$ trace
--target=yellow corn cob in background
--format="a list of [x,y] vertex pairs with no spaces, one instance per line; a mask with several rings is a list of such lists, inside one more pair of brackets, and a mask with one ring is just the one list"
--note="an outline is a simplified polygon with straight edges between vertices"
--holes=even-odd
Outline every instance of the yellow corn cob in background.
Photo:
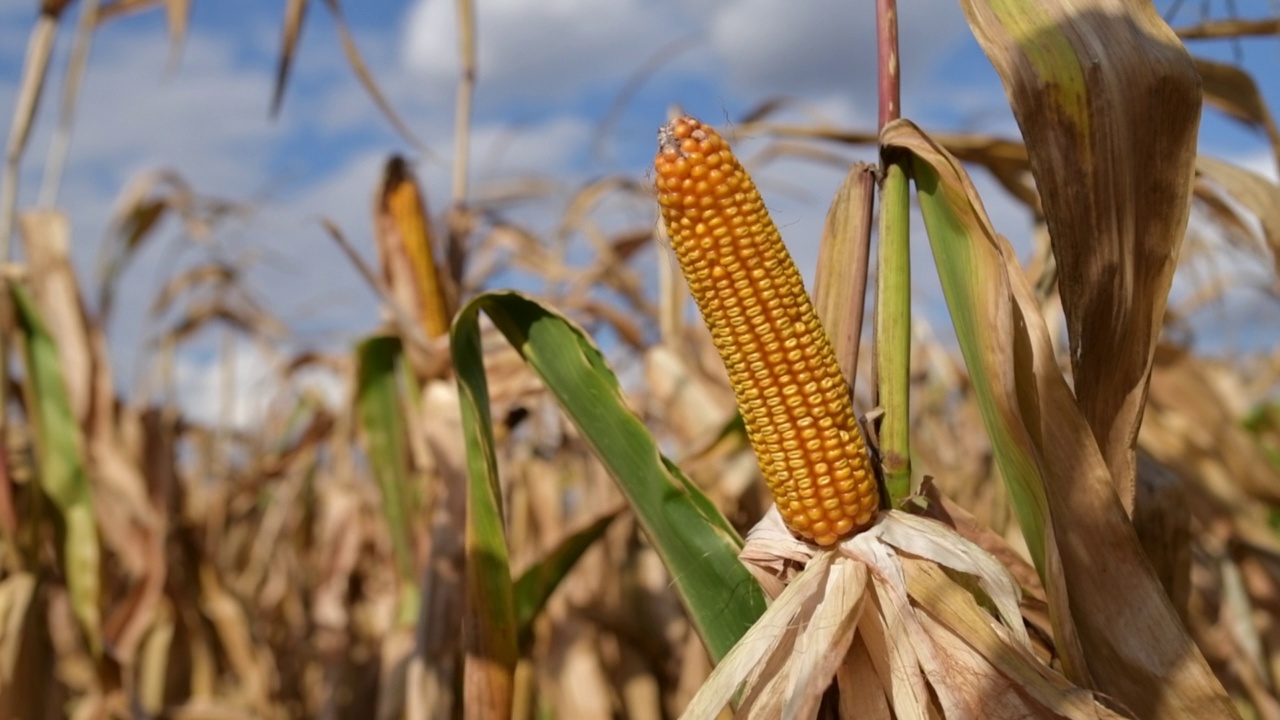
[[[451,316],[444,290],[438,276],[432,247],[433,241],[425,203],[417,182],[407,162],[399,155],[390,157],[384,169],[383,182],[376,209],[377,222],[384,223],[389,243],[400,245],[384,249],[384,272],[393,290],[402,290],[407,299],[411,299],[427,338],[437,338],[448,332]],[[409,274],[397,283],[398,275],[406,269],[390,267],[396,257],[407,258]],[[401,283],[408,284],[407,288],[396,288]]]
[[828,337],[818,321],[800,275],[751,180],[726,143],[713,129],[687,116],[674,120],[659,131],[659,150],[655,158],[656,184],[663,219],[685,276],[726,368],[764,477],[787,526],[798,535],[825,547],[872,522],[879,504],[878,487],[847,388]]

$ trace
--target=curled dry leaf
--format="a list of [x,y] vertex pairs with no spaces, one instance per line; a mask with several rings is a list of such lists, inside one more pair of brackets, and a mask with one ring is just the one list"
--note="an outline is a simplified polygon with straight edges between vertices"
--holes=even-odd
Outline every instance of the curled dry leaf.
[[854,388],[862,329],[870,251],[870,241],[874,204],[875,168],[865,163],[855,163],[837,192],[829,208],[819,247],[819,255],[813,291],[815,310],[821,323],[827,330],[847,384]]

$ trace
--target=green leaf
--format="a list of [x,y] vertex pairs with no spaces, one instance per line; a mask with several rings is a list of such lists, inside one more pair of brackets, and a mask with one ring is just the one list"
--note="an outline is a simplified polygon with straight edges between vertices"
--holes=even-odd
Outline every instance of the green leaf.
[[467,498],[464,537],[465,551],[464,608],[463,612],[464,692],[468,713],[475,717],[510,717],[515,667],[518,657],[516,614],[503,519],[500,488],[479,325],[477,299],[459,314],[451,331],[451,351],[457,380],[467,465]]
[[605,514],[586,526],[568,535],[548,554],[521,574],[514,584],[513,592],[519,642],[522,648],[528,647],[533,622],[554,590],[582,556],[605,532],[620,513],[616,510]]
[[402,355],[401,341],[395,336],[374,336],[360,343],[356,349],[358,367],[356,405],[358,424],[368,460],[382,497],[382,509],[387,523],[402,592],[398,610],[398,619],[401,624],[412,624],[418,610],[418,592],[416,580],[411,518],[415,515],[411,474],[408,467],[407,432],[398,393],[397,371]]
[[[478,313],[483,310],[522,357],[540,377],[616,481],[673,578],[673,584],[711,656],[716,660],[724,656],[766,608],[761,588],[737,558],[741,541],[726,519],[681,471],[661,454],[652,435],[627,405],[617,380],[587,336],[567,320],[516,292],[494,292],[476,298],[462,310],[453,330],[453,356],[460,383],[472,476],[490,477],[493,488],[487,495],[497,497],[488,403],[479,344]],[[490,439],[482,446],[480,436]]]
[[90,649],[97,656],[102,650],[99,573],[101,553],[89,479],[82,461],[81,430],[71,408],[55,342],[44,325],[32,301],[18,284],[10,283],[23,349],[26,370],[25,387],[27,409],[34,432],[39,471],[38,481],[44,493],[58,510],[61,520],[62,559],[73,611],[81,625]]

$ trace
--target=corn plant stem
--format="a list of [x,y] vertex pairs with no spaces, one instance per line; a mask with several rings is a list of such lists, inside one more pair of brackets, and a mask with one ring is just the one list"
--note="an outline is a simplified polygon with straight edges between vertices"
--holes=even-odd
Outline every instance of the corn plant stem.
[[456,0],[460,73],[455,102],[455,143],[452,172],[452,197],[446,217],[446,233],[445,262],[448,268],[450,306],[454,309],[461,304],[464,290],[468,238],[473,228],[473,222],[466,210],[468,187],[470,129],[474,91],[477,75],[475,44],[475,10],[473,0]]
[[458,0],[456,6],[458,18],[458,39],[460,58],[460,76],[456,99],[455,118],[455,146],[452,182],[452,200],[456,209],[465,203],[468,192],[469,134],[476,77],[475,30],[474,0]]
[[878,288],[876,311],[876,349],[878,376],[879,404],[884,410],[879,436],[881,457],[891,506],[895,507],[910,493],[909,400],[911,329],[909,238],[909,192],[907,175],[899,164],[891,162],[886,167],[882,191],[879,233]]
[[[875,329],[875,360],[878,403],[884,411],[879,431],[880,450],[889,505],[895,508],[911,493],[909,426],[909,398],[911,339],[911,290],[909,248],[909,198],[908,177],[903,165],[885,157],[880,216]],[[900,116],[897,11],[895,0],[877,0],[878,57],[879,61],[879,124],[881,129]]]
[[900,77],[897,11],[896,0],[876,0],[877,20],[879,110],[878,127],[882,129],[886,124],[900,117]]

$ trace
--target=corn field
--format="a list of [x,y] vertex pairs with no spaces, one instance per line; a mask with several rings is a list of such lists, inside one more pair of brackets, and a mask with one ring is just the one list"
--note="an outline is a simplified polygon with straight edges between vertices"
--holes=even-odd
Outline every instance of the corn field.
[[[896,0],[856,3],[877,39],[878,66],[849,70],[876,78],[875,127],[786,122],[774,98],[741,117],[695,119],[678,106],[655,110],[652,166],[583,183],[562,207],[523,179],[476,189],[469,136],[485,31],[472,0],[457,0],[459,59],[449,197],[431,195],[413,158],[426,148],[370,72],[338,1],[286,0],[268,110],[284,108],[307,10],[332,26],[341,57],[406,153],[388,156],[363,228],[318,218],[309,229],[379,300],[365,332],[322,350],[293,351],[289,327],[253,298],[236,263],[213,255],[164,279],[151,311],[173,319],[149,342],[143,382],[112,368],[111,330],[124,270],[166,220],[202,237],[246,214],[242,203],[205,194],[174,172],[149,172],[125,188],[104,236],[102,274],[91,293],[73,263],[85,246],[56,197],[92,36],[124,15],[161,14],[176,52],[191,29],[190,0],[42,0],[33,9],[0,188],[0,353],[7,371],[0,402],[0,719],[567,718],[1280,718],[1280,337],[1255,337],[1251,352],[1211,353],[1187,331],[1241,289],[1223,264],[1249,263],[1266,279],[1248,288],[1274,307],[1280,285],[1280,184],[1237,163],[1201,152],[1202,119],[1216,113],[1267,139],[1280,168],[1280,132],[1257,81],[1239,66],[1199,56],[1196,43],[1278,35],[1280,18],[1222,18],[1135,0],[959,0],[970,30],[998,75],[1019,133],[961,132],[914,123],[902,80]],[[250,425],[193,416],[175,390],[174,367],[193,339],[210,333],[274,359],[262,417]],[[832,195],[809,290],[786,248],[800,242],[770,216],[769,158],[783,156],[846,173]],[[1004,238],[972,179],[980,172],[1018,201],[1032,220],[1028,237]],[[55,125],[40,203],[20,203],[20,170],[40,121]],[[46,93],[58,29],[75,25],[59,99]],[[515,220],[513,203],[542,204],[560,230],[549,235]],[[947,312],[928,315],[912,295],[924,278],[939,285]],[[759,155],[734,154],[747,137],[766,148]],[[567,236],[586,237],[590,253],[569,252]],[[628,226],[603,219],[609,208],[626,208]]]

